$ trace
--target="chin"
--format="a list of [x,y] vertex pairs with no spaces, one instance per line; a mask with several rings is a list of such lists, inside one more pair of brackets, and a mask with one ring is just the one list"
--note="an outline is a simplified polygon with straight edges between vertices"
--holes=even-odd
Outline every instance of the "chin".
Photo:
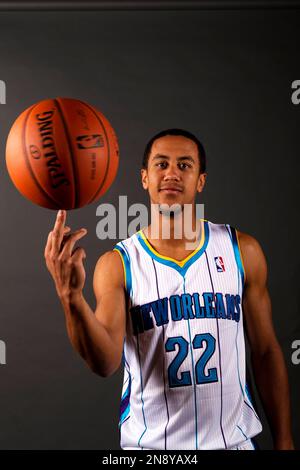
[[[163,215],[174,216],[182,214],[183,210],[183,205],[178,203],[177,203],[169,204],[164,202],[159,204],[159,212]],[[176,207],[171,209],[172,206],[174,205],[176,204]]]

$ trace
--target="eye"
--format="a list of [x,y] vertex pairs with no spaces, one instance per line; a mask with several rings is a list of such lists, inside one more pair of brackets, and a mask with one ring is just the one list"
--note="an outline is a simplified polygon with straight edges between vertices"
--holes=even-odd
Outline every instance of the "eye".
[[183,163],[179,163],[179,168],[182,169],[191,168],[191,165],[187,163],[181,162]]
[[156,166],[157,166],[164,169],[165,167],[166,169],[167,163],[166,161],[163,161],[156,164]]

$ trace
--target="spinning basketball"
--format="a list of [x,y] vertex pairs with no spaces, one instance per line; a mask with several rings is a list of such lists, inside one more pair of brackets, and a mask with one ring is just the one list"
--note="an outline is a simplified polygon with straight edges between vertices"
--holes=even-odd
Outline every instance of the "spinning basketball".
[[22,195],[39,205],[51,209],[73,209],[82,207],[95,201],[102,196],[114,181],[118,169],[119,153],[117,138],[111,125],[103,114],[88,104],[78,100],[66,98],[46,99],[25,110],[17,119],[11,129],[7,140],[6,153],[6,161],[9,174],[14,184]]

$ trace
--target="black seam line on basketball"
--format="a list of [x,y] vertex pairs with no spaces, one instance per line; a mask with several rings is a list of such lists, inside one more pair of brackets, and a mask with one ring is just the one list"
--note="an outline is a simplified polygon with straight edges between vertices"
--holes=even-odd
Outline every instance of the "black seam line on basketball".
[[[220,422],[220,426],[222,435],[224,442],[226,450],[227,449],[227,445],[224,434],[222,421],[223,415],[223,391],[222,376],[221,355],[220,341],[219,330],[219,326],[217,317],[216,316],[217,330],[218,337],[219,357],[220,378],[221,392],[221,407]],[[209,264],[208,257],[206,251],[205,252],[206,259],[210,280],[213,293],[215,299],[215,293]]]
[[64,117],[63,111],[58,99],[53,99],[54,102],[56,106],[64,127],[68,145],[69,149],[69,152],[71,163],[73,174],[73,200],[74,202],[73,209],[78,207],[78,201],[80,201],[80,189],[78,177],[78,171],[76,161],[76,157],[75,159],[73,154],[72,147],[72,143],[68,128],[66,121]]
[[93,113],[96,117],[103,129],[106,138],[107,144],[108,153],[107,158],[106,167],[103,179],[101,183],[94,196],[89,200],[87,204],[89,204],[93,202],[97,197],[103,186],[106,180],[106,178],[108,171],[110,163],[110,147],[108,137],[105,128],[104,124],[103,124],[101,119],[92,107],[85,103],[79,100],[78,99],[79,102],[89,108]]
[[[164,387],[164,393],[166,405],[167,413],[167,418],[168,416],[167,422],[165,428],[165,433],[164,431],[165,437],[165,450],[167,450],[167,427],[169,423],[169,412],[167,399],[165,387],[165,360],[164,361],[163,373]],[[156,284],[158,299],[161,299],[159,291],[158,283],[157,272],[154,259],[152,258],[151,258],[154,269],[155,274]],[[164,325],[162,325],[163,329],[163,343],[165,349],[165,331],[164,326]],[[164,349],[164,353],[165,353],[165,350]],[[164,358],[165,358],[165,355],[164,354]]]
[[30,116],[31,113],[34,109],[39,103],[37,103],[30,108],[24,122],[22,132],[22,141],[24,153],[24,157],[27,168],[29,172],[37,187],[45,198],[53,205],[54,203],[55,208],[59,210],[59,203],[52,197],[50,196],[40,184],[35,175],[31,166],[30,161],[28,157],[26,145],[26,125]]

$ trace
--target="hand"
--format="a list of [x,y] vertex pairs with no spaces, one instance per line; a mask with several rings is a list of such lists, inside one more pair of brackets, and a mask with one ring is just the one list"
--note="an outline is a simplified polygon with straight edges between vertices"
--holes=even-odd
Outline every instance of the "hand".
[[57,292],[60,299],[69,299],[73,296],[80,295],[84,285],[86,276],[83,261],[86,257],[84,249],[80,247],[73,249],[76,241],[86,235],[87,229],[81,229],[72,233],[70,227],[65,226],[66,212],[62,210],[58,212],[55,224],[53,230],[49,234],[45,248],[44,255],[47,267],[54,280]]

